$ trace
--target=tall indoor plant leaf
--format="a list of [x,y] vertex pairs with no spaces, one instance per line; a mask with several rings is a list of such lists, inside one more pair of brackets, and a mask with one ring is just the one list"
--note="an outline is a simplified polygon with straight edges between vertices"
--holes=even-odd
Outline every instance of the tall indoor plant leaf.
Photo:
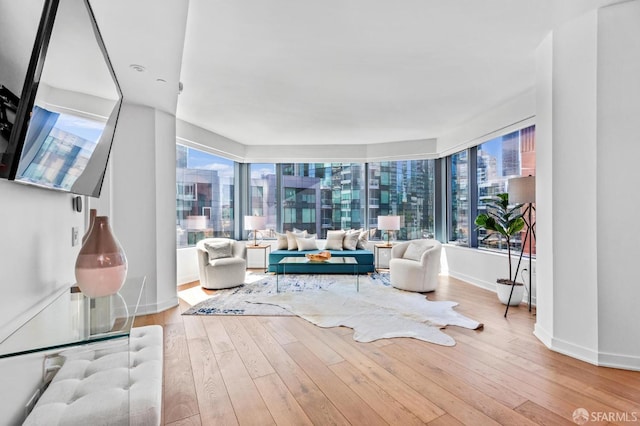
[[509,207],[508,193],[501,193],[484,200],[488,211],[477,216],[475,223],[478,229],[483,229],[489,232],[483,239],[483,241],[492,238],[496,238],[504,240],[507,244],[509,273],[509,282],[513,283],[517,278],[512,276],[511,253],[511,242],[513,237],[522,231],[525,225],[521,210],[522,204],[517,204],[513,206]]

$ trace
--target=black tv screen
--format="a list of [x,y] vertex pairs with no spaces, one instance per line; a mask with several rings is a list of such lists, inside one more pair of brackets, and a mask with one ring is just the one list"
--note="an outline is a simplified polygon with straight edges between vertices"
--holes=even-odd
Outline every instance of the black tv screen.
[[[16,108],[3,108],[8,112],[8,129],[3,132],[10,137],[0,142],[0,175],[17,182],[58,190],[97,197],[100,193],[122,100],[122,96],[88,0],[23,0],[29,5],[30,13],[39,16],[26,18],[22,1],[0,0],[0,85],[6,85],[13,94],[22,74],[23,84]],[[28,63],[24,70],[24,52],[4,41],[15,38],[18,34],[21,40],[33,40]],[[2,27],[5,19],[9,22],[29,19],[32,25]]]

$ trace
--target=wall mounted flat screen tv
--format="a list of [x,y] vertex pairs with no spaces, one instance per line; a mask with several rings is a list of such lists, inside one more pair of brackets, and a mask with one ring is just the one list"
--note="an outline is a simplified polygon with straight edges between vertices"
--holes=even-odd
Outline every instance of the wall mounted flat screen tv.
[[122,95],[92,10],[89,0],[0,0],[0,177],[46,188],[99,197],[122,101]]

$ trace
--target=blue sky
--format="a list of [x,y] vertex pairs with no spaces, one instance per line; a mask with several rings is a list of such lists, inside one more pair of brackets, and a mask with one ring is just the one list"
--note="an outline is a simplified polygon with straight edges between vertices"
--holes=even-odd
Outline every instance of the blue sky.
[[56,122],[55,127],[61,130],[93,142],[97,143],[99,138],[103,131],[106,123],[102,123],[97,121],[85,119],[67,114],[60,114]]
[[232,160],[228,160],[205,152],[194,149],[188,149],[188,158],[187,160],[188,168],[195,169],[215,170],[219,172],[219,176],[224,177],[233,176],[234,170],[234,164]]

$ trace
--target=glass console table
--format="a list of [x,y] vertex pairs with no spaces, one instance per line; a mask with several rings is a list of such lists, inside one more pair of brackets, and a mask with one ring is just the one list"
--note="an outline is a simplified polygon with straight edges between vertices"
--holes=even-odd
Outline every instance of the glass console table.
[[[78,291],[77,287],[62,289],[44,304],[39,305],[39,310],[0,343],[0,375],[7,378],[0,387],[0,419],[7,424],[21,424],[33,409],[56,375],[70,357],[79,356],[92,352],[119,351],[128,353],[118,361],[119,368],[128,369],[131,332],[139,306],[146,304],[144,297],[145,277],[129,277],[116,295],[97,298],[90,298]],[[119,407],[120,418],[125,424],[130,415],[131,390],[126,389]]]
[[119,292],[113,295],[99,298],[88,298],[75,287],[63,290],[47,305],[0,343],[0,359],[32,353],[64,348],[129,336],[143,293],[145,277],[129,277]]

